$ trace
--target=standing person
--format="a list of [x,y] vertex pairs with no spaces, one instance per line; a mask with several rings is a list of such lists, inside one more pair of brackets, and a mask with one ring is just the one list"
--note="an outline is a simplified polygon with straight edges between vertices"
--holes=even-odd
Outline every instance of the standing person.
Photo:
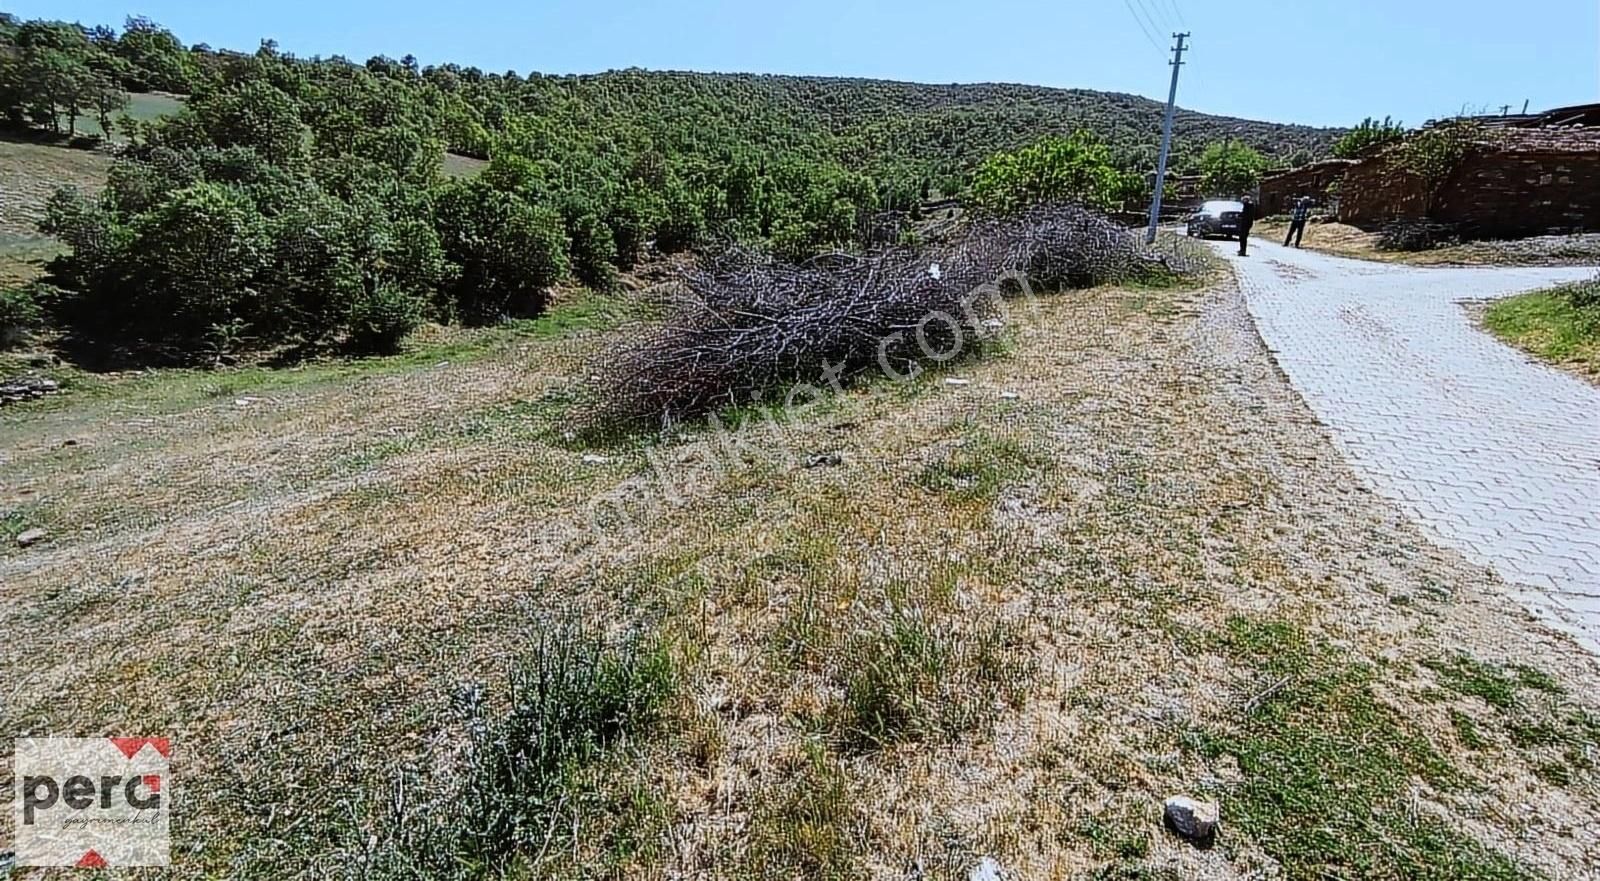
[[1310,198],[1302,195],[1297,201],[1293,209],[1290,227],[1285,239],[1284,246],[1289,246],[1292,240],[1295,248],[1300,248],[1304,231],[1309,218],[1312,203]]
[[1242,209],[1239,220],[1239,257],[1247,256],[1248,240],[1256,215],[1256,208],[1252,197],[1247,195],[1242,200]]

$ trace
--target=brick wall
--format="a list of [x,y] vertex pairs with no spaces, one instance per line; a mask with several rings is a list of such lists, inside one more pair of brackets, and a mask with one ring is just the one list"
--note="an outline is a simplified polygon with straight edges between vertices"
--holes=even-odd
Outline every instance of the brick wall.
[[1440,189],[1430,213],[1424,183],[1381,154],[1351,167],[1340,185],[1338,221],[1371,229],[1396,219],[1430,219],[1459,226],[1462,232],[1472,238],[1504,238],[1582,230],[1600,230],[1600,131],[1593,129],[1514,130],[1501,133],[1468,156]]
[[1366,228],[1376,228],[1396,219],[1418,219],[1425,214],[1426,192],[1420,179],[1395,167],[1382,157],[1375,157],[1351,168],[1341,182],[1337,218],[1339,222]]
[[1317,205],[1325,205],[1328,201],[1326,194],[1331,185],[1343,179],[1347,173],[1356,163],[1352,160],[1341,160],[1335,159],[1312,164],[1265,178],[1260,183],[1258,201],[1261,214],[1266,215],[1288,213],[1299,196],[1304,195],[1310,196]]
[[1526,152],[1506,152],[1468,158],[1441,193],[1432,215],[1436,220],[1458,225],[1466,235],[1478,238],[1510,237],[1548,233],[1600,229],[1600,152],[1581,154],[1542,154]]

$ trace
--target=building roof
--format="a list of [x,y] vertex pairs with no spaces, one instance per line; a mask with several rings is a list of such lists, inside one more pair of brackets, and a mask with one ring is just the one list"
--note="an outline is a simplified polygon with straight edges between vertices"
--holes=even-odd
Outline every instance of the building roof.
[[1600,103],[1555,108],[1535,113],[1464,116],[1441,120],[1431,120],[1424,128],[1458,120],[1470,120],[1493,128],[1540,128],[1573,126],[1600,127]]
[[1494,131],[1487,140],[1488,144],[1505,152],[1522,153],[1585,154],[1600,153],[1600,127],[1574,126],[1570,127],[1511,128]]

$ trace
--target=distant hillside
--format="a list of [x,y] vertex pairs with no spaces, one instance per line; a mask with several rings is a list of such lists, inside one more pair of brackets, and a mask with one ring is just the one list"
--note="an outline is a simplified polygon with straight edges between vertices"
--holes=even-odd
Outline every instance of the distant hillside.
[[[959,177],[995,151],[1018,148],[1050,134],[1063,135],[1088,127],[1113,146],[1128,165],[1154,165],[1164,104],[1129,94],[1008,84],[941,85],[849,78],[647,71],[632,69],[585,76],[529,78],[529,89],[550,96],[538,109],[606,130],[643,130],[666,152],[695,152],[706,145],[738,142],[754,149],[786,151],[809,146],[859,170],[881,175],[891,165],[903,163],[935,168],[938,175]],[[1179,170],[1190,168],[1208,143],[1237,137],[1282,165],[1326,156],[1343,130],[1266,122],[1180,110],[1176,116],[1173,163]]]

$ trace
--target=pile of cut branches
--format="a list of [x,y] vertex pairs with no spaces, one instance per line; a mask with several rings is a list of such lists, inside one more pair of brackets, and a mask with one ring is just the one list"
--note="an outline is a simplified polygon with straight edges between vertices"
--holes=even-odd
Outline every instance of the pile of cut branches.
[[979,220],[945,243],[916,249],[897,246],[860,255],[830,254],[794,266],[739,248],[707,260],[658,293],[663,320],[640,327],[620,351],[610,352],[590,372],[597,379],[595,427],[662,427],[730,405],[743,405],[805,385],[820,388],[844,384],[871,372],[900,375],[974,351],[1007,297],[1021,292],[1075,288],[1189,270],[1146,249],[1134,233],[1078,205],[1037,209],[1019,218]]

